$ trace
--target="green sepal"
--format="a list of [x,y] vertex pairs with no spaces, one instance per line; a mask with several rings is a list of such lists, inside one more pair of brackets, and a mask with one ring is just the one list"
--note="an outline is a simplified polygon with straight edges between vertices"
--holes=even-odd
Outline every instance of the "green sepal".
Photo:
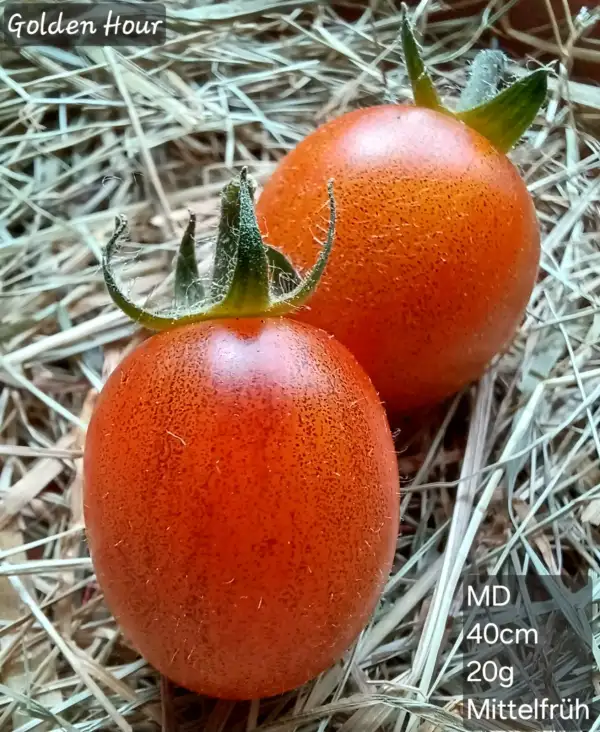
[[[226,291],[233,273],[234,259],[238,242],[236,238],[237,234],[239,212],[237,208],[240,184],[239,179],[236,178],[227,185],[221,194],[221,214],[214,259],[211,290],[212,297],[216,299]],[[270,246],[265,244],[269,268],[271,287],[274,293],[281,295],[291,292],[300,282],[300,277],[288,258],[280,251]],[[249,192],[253,200],[256,189],[256,185],[253,179],[248,176],[247,180]]]
[[274,295],[281,296],[292,292],[301,282],[301,278],[289,259],[284,253],[269,245],[265,245],[267,250],[267,257],[269,265],[271,288]]
[[471,109],[457,113],[456,117],[470,127],[484,136],[500,151],[507,152],[514,146],[533,122],[546,98],[548,86],[548,71],[540,69],[517,81],[493,98],[482,104]]
[[281,314],[289,312],[293,309],[297,309],[304,305],[311,296],[317,287],[323,274],[331,253],[335,236],[336,216],[336,209],[333,191],[333,182],[329,181],[327,189],[328,191],[330,214],[327,237],[326,241],[313,268],[306,274],[304,278],[292,292],[275,302],[272,311]]
[[190,212],[189,219],[177,254],[174,286],[176,306],[187,307],[193,306],[205,299],[205,289],[199,275],[196,251],[195,231],[196,227],[196,215]]
[[[199,302],[183,304],[180,296],[175,297],[175,307],[156,312],[150,311],[135,304],[119,287],[113,271],[114,258],[123,242],[130,240],[126,217],[121,216],[117,218],[114,232],[105,249],[102,263],[104,278],[109,294],[117,306],[134,321],[151,330],[160,331],[188,324],[219,318],[264,317],[286,315],[305,304],[319,283],[333,246],[336,216],[332,181],[328,185],[330,217],[327,239],[314,266],[302,280],[284,254],[263,243],[256,218],[252,197],[253,189],[245,167],[237,180],[225,188],[222,204],[220,240],[227,248],[227,258],[220,261],[229,263],[225,286],[221,283],[218,288],[211,287],[210,293]],[[190,238],[179,248],[184,250],[184,259],[190,255],[190,240],[194,240],[194,224],[192,220],[184,235]],[[289,284],[284,287],[279,282],[284,276]],[[213,292],[221,292],[217,300],[213,296]]]
[[127,219],[124,215],[116,216],[114,232],[108,242],[104,251],[102,262],[103,276],[109,295],[118,308],[134,321],[152,330],[162,330],[168,327],[165,323],[174,321],[175,314],[169,315],[154,314],[139,307],[129,299],[119,287],[113,272],[113,258],[118,252],[122,244],[130,241]]
[[483,49],[477,54],[471,67],[469,79],[466,86],[461,94],[457,107],[457,111],[467,110],[483,104],[495,96],[504,77],[507,58],[502,51]]
[[[217,300],[227,292],[233,272],[238,243],[240,179],[236,177],[224,187],[221,196],[221,211],[218,229],[213,266],[211,289],[211,297]],[[257,186],[252,179],[248,177],[247,181],[252,201]]]
[[402,7],[403,15],[401,37],[407,72],[412,88],[415,104],[450,116],[461,121],[484,136],[501,152],[508,152],[516,143],[533,122],[546,98],[548,85],[548,72],[542,68],[521,79],[494,96],[503,74],[503,66],[498,55],[491,51],[480,53],[475,59],[470,80],[459,101],[458,110],[454,112],[442,104],[424,63],[412,29],[407,6],[403,2]]
[[424,64],[419,46],[416,40],[409,17],[409,12],[406,4],[402,2],[402,12],[403,16],[401,30],[401,38],[403,54],[415,104],[437,111],[445,111],[440,100],[432,80]]
[[[237,207],[237,221],[234,230],[237,234],[237,241],[235,245],[235,264],[232,275],[227,285],[227,291],[219,306],[241,312],[247,311],[260,312],[267,310],[270,302],[269,281],[269,268],[266,249],[263,243],[254,209],[251,190],[245,167],[240,174]],[[217,245],[218,252],[220,241]]]

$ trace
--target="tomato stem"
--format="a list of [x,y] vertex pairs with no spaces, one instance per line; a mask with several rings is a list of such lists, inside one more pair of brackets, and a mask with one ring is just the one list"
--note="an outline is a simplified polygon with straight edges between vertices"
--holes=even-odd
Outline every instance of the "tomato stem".
[[284,315],[302,306],[314,292],[324,271],[333,245],[336,216],[332,181],[328,185],[330,217],[327,239],[315,264],[303,280],[283,253],[263,243],[253,205],[253,185],[245,167],[239,177],[224,188],[221,204],[221,215],[212,280],[208,294],[199,278],[195,247],[195,217],[192,213],[177,255],[175,278],[175,307],[159,312],[150,311],[135,304],[118,285],[113,269],[113,263],[122,243],[129,240],[127,221],[123,215],[117,218],[115,230],[105,249],[103,260],[103,272],[108,291],[115,304],[132,319],[148,329],[159,331],[206,320],[222,318],[277,316]]
[[479,54],[474,63],[471,79],[459,102],[458,111],[452,111],[441,102],[423,61],[412,27],[407,6],[403,2],[402,7],[403,16],[401,37],[404,56],[415,104],[453,116],[484,136],[500,151],[506,153],[514,146],[533,122],[546,98],[548,73],[545,69],[540,69],[515,82],[500,93],[496,93],[502,70],[499,66],[499,56]]
[[460,97],[457,109],[458,111],[470,109],[486,102],[495,96],[505,73],[506,63],[506,56],[501,51],[484,49],[476,55],[470,70],[469,80]]

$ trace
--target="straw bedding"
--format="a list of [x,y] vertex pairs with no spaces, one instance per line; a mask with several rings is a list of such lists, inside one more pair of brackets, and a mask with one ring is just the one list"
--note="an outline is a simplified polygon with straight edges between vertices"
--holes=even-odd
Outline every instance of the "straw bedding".
[[[569,78],[571,42],[553,63],[549,103],[513,155],[535,199],[543,233],[542,269],[523,324],[509,352],[493,364],[481,382],[433,411],[407,422],[396,435],[403,483],[403,530],[396,564],[375,617],[344,661],[301,690],[277,699],[236,704],[199,698],[162,682],[126,642],[103,603],[86,548],[82,518],[82,446],[95,395],[119,360],[144,336],[109,301],[98,264],[116,214],[128,214],[138,247],[128,250],[120,272],[140,301],[157,299],[189,208],[198,214],[201,256],[208,258],[221,185],[244,163],[259,182],[268,176],[278,158],[321,121],[362,105],[409,98],[398,42],[399,15],[396,3],[373,0],[347,20],[322,2],[245,1],[186,5],[170,2],[168,42],[157,48],[0,49],[0,635],[0,730],[208,730],[398,730],[406,723],[424,730],[461,727],[460,694],[452,678],[457,661],[446,631],[460,572],[473,561],[576,576],[599,570],[598,536],[600,520],[600,306],[600,144],[600,89],[592,80]],[[463,88],[466,64],[479,46],[494,43],[503,18],[495,1],[483,15],[438,16],[439,1],[421,0],[415,15],[439,89],[450,98]],[[543,61],[513,59],[510,70],[518,76]]]

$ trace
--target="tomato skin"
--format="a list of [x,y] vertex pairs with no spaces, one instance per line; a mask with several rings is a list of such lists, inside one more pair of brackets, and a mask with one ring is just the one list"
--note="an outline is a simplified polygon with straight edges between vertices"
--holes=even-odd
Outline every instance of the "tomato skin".
[[322,239],[327,216],[325,186],[332,177],[338,212],[334,247],[325,274],[309,305],[295,316],[333,334],[351,350],[369,374],[391,415],[436,403],[479,376],[494,355],[506,347],[519,324],[536,278],[540,254],[539,233],[534,206],[524,183],[512,163],[479,134],[447,116],[423,108],[391,104],[353,111],[321,126],[284,157],[265,186],[257,205],[257,217],[266,241],[282,249],[300,269],[309,267],[320,247],[314,237]]
[[85,517],[90,548],[99,581],[109,605],[127,637],[156,668],[182,686],[207,695],[232,699],[245,699],[276,694],[298,686],[337,661],[369,619],[392,565],[398,528],[398,469],[392,438],[382,405],[366,374],[347,350],[323,331],[286,319],[212,321],[180,328],[152,337],[126,358],[112,374],[101,393],[88,430],[85,452]]

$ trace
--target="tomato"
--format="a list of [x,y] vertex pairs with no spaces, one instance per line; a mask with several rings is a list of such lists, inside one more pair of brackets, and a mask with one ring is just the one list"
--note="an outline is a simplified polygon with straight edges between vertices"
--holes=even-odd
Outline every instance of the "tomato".
[[[210,319],[164,330],[132,351],[110,376],[100,395],[88,430],[84,455],[86,527],[97,579],[124,633],[149,662],[173,681],[196,692],[228,699],[248,699],[276,694],[297,687],[339,659],[368,620],[386,580],[393,559],[398,525],[398,471],[393,442],[383,407],[367,375],[343,346],[322,330],[286,318],[269,316]],[[238,299],[234,310],[244,311]]]
[[[297,264],[306,266],[319,246],[314,238],[323,228],[325,180],[334,179],[338,206],[336,244],[322,282],[307,307],[295,317],[331,332],[352,351],[370,375],[390,413],[403,412],[437,402],[479,376],[496,353],[507,347],[520,321],[536,277],[540,250],[535,210],[524,183],[513,164],[478,133],[445,114],[423,108],[390,104],[352,111],[319,127],[283,159],[267,182],[257,204],[258,221],[267,240],[291,256]],[[299,226],[298,221],[309,221],[310,226]]]

